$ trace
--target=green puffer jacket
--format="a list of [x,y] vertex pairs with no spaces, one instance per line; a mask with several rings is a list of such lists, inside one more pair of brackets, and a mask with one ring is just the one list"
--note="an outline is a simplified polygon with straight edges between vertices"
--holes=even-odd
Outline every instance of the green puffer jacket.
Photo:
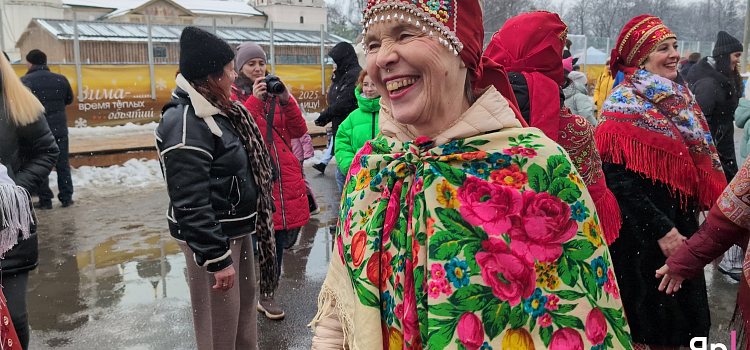
[[750,121],[750,100],[743,98],[739,99],[739,104],[735,112],[735,122],[736,126],[743,129],[743,136],[742,141],[740,147],[740,154],[743,159],[747,158],[750,153],[750,123],[747,122]]
[[358,101],[358,109],[354,110],[340,125],[335,137],[335,154],[337,165],[345,176],[348,172],[353,159],[357,152],[364,146],[366,142],[372,139],[379,134],[378,118],[380,107],[379,102],[381,98],[370,99],[363,97],[361,87],[355,88],[355,94]]

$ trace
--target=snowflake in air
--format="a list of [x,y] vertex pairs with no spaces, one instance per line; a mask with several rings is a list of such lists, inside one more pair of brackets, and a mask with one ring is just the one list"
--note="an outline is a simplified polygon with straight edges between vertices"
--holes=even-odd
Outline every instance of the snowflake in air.
[[301,90],[304,90],[305,89],[304,84],[301,84],[300,87]]
[[117,80],[115,79],[114,78],[111,82],[112,85],[117,85]]
[[167,82],[161,78],[159,78],[156,82],[156,88],[160,91],[167,89]]
[[86,120],[83,118],[78,118],[75,122],[75,126],[76,128],[80,128],[87,127],[88,125],[87,120]]

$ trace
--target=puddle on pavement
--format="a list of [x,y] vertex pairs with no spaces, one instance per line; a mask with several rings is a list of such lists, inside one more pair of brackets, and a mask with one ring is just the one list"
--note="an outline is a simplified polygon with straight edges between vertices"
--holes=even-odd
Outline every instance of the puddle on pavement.
[[301,229],[299,238],[297,244],[293,247],[285,251],[282,269],[282,279],[287,278],[297,281],[312,280],[321,280],[325,278],[331,257],[333,239],[326,224],[319,221],[314,217],[310,222]]
[[116,236],[90,250],[80,252],[74,256],[60,256],[47,247],[40,246],[40,267],[31,273],[29,284],[28,304],[31,329],[45,331],[71,331],[107,313],[117,312],[138,304],[148,304],[160,299],[171,298],[189,301],[189,293],[185,277],[185,260],[177,244],[171,237],[154,232],[136,235],[128,234]]

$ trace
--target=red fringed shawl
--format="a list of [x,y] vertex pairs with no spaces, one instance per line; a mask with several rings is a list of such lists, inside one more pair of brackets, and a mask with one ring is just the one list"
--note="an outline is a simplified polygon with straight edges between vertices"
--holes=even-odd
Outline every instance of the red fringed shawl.
[[684,86],[646,71],[630,68],[621,84],[616,87],[604,103],[599,125],[596,130],[596,144],[603,161],[618,164],[623,164],[629,169],[640,173],[653,180],[665,183],[670,189],[675,197],[679,196],[684,206],[690,198],[696,200],[701,208],[710,208],[727,185],[712,138],[704,116],[690,91]]

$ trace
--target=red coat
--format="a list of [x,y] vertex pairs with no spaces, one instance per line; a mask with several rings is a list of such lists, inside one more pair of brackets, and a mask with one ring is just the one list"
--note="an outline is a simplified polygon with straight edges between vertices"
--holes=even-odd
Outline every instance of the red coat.
[[302,169],[299,161],[291,149],[291,139],[302,137],[307,131],[307,124],[295,99],[291,96],[288,104],[284,106],[277,104],[273,124],[274,128],[272,143],[267,140],[267,126],[264,108],[270,107],[269,102],[264,102],[251,95],[247,99],[244,104],[254,118],[266,142],[274,162],[275,167],[279,169],[280,179],[274,182],[273,195],[277,210],[274,214],[274,229],[279,230],[301,227],[309,221],[310,216],[305,183],[302,176]]

